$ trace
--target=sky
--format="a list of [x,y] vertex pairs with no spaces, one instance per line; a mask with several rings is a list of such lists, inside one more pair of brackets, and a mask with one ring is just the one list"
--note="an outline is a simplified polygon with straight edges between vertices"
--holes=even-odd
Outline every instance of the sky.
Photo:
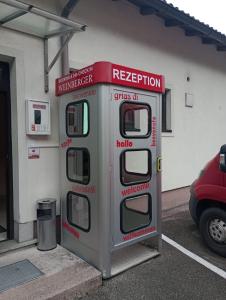
[[225,34],[226,34],[226,0],[171,0],[167,0],[168,3],[172,3],[173,5],[195,17],[197,19],[209,25],[215,29]]

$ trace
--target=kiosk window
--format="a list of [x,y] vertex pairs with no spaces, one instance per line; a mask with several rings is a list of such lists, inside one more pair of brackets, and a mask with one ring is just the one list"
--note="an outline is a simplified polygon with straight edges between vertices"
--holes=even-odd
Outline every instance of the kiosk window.
[[148,194],[141,194],[143,195],[136,196],[132,198],[127,198],[122,201],[121,206],[121,231],[124,233],[128,233],[135,230],[146,227],[146,226],[150,225],[151,219],[151,196]]
[[84,100],[83,101],[75,102],[68,104],[66,110],[66,131],[68,136],[73,137],[86,136],[88,135],[89,127],[89,109],[88,102]]
[[67,196],[67,216],[68,222],[72,225],[77,227],[81,229],[81,230],[88,231],[90,230],[90,206],[88,198],[86,196],[70,192],[69,192]]
[[135,184],[149,181],[151,178],[151,166],[152,162],[151,157],[151,152],[148,150],[142,149],[144,150],[130,150],[124,151],[121,155],[121,180],[122,184],[127,185]]
[[149,105],[147,104],[137,103],[125,102],[121,105],[120,112],[120,127],[122,136],[127,137],[146,137],[150,136],[151,132],[151,109]]
[[88,150],[84,148],[69,148],[67,151],[67,176],[69,180],[83,184],[87,184],[89,183],[90,175],[90,156]]

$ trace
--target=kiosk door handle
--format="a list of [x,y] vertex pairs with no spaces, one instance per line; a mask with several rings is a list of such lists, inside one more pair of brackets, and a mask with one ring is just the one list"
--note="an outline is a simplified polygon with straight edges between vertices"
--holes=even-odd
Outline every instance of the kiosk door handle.
[[157,157],[157,172],[161,172],[162,168],[161,170],[161,164],[162,158],[161,157]]

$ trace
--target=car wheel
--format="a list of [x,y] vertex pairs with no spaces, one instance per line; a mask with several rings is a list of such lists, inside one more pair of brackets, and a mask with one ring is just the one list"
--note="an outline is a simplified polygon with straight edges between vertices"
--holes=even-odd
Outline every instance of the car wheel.
[[222,256],[226,257],[226,213],[223,209],[217,208],[212,207],[205,210],[202,214],[200,219],[199,226],[200,232],[204,241],[211,250]]

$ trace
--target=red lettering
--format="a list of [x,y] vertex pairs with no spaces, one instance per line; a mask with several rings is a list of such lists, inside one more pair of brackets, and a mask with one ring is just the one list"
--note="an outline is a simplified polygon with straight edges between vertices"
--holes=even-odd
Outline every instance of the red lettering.
[[142,229],[138,231],[136,231],[124,236],[123,239],[125,241],[131,240],[131,239],[145,235],[153,232],[157,230],[156,229],[155,227],[150,227],[148,228]]
[[122,100],[129,101],[134,100],[138,100],[138,95],[135,93],[114,93],[113,95],[113,99],[117,101]]
[[131,194],[135,193],[139,191],[145,190],[150,188],[151,184],[150,186],[150,183],[142,183],[144,184],[137,185],[126,189],[121,191],[121,195],[124,197]]
[[152,142],[150,146],[152,147],[156,147],[157,141],[157,136],[156,138],[157,134],[157,130],[156,121],[156,117],[153,117],[152,120]]
[[65,142],[61,143],[61,147],[64,148],[71,146],[69,145],[72,144],[72,139],[70,138],[68,138]]
[[80,238],[80,233],[73,228],[69,226],[70,225],[65,222],[62,223],[63,228],[64,228],[74,236],[78,239]]
[[133,147],[133,142],[128,140],[121,141],[117,140],[116,143],[116,147],[119,148],[129,148]]
[[36,109],[46,109],[46,105],[40,104],[33,104],[33,108]]
[[82,193],[96,193],[96,187],[94,186],[83,186],[85,187],[81,186],[75,186],[71,189],[75,192]]

